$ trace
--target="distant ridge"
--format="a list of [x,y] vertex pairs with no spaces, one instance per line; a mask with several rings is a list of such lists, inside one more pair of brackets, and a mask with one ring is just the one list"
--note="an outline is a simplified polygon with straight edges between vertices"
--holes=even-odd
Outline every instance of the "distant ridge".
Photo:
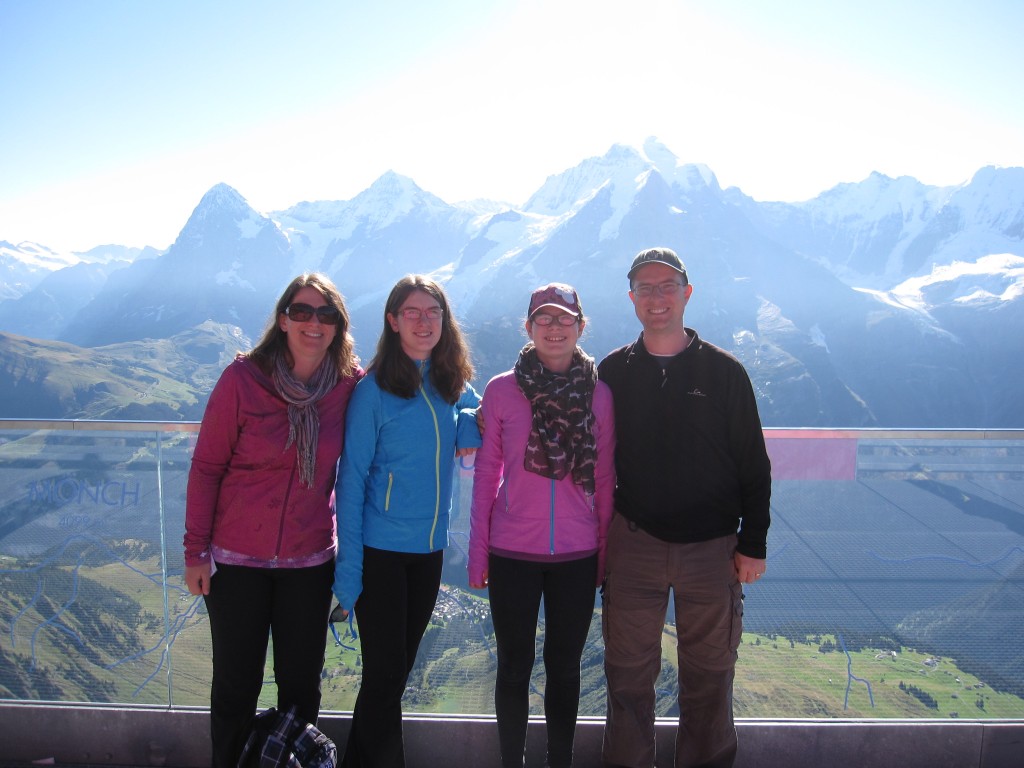
[[634,252],[654,244],[675,247],[687,264],[694,290],[685,319],[705,340],[725,348],[742,360],[753,378],[763,423],[769,427],[1024,428],[1024,404],[1016,383],[1024,374],[1024,335],[1010,331],[1024,325],[1024,168],[983,168],[962,184],[942,188],[874,172],[861,182],[839,184],[811,200],[795,203],[757,202],[735,187],[722,190],[711,168],[683,161],[653,137],[638,146],[615,144],[605,153],[548,177],[523,206],[483,202],[450,204],[390,170],[351,200],[304,201],[282,211],[257,212],[228,184],[217,184],[204,195],[168,251],[150,257],[62,267],[43,246],[0,246],[0,328],[36,338],[64,341],[84,348],[173,337],[208,322],[238,327],[250,339],[260,336],[279,292],[293,275],[314,269],[331,275],[346,298],[359,354],[370,358],[381,327],[383,302],[393,282],[408,273],[425,273],[443,282],[470,341],[479,384],[510,366],[525,339],[522,329],[525,298],[535,286],[552,281],[570,282],[579,290],[589,321],[581,344],[596,358],[635,338],[640,330],[627,296],[626,267]]

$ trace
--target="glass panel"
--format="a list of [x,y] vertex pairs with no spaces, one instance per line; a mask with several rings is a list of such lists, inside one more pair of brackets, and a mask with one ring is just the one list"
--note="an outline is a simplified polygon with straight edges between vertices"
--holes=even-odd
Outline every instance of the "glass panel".
[[[767,430],[774,482],[767,576],[747,591],[735,692],[737,717],[905,717],[1024,718],[1024,676],[1017,638],[1024,623],[1024,434]],[[0,421],[0,699],[200,705],[208,704],[211,649],[204,604],[183,587],[181,546],[187,473],[198,424],[29,423]],[[485,592],[468,589],[465,568],[472,473],[457,471],[456,498],[441,593],[403,702],[407,712],[493,713],[494,642]],[[345,624],[329,637],[323,689],[324,710],[350,710],[360,683],[359,641]],[[599,601],[582,663],[581,715],[605,714]],[[657,713],[673,715],[676,695],[674,632],[670,608],[665,630],[663,670],[657,686]],[[543,713],[542,615],[531,710]],[[272,665],[268,663],[260,706],[277,704]]]
[[[0,637],[0,695],[31,700],[168,703],[169,594],[166,588],[165,530],[161,509],[159,458],[162,450],[177,453],[176,463],[187,468],[188,453],[185,436],[110,427],[101,430],[53,429],[0,430],[0,570],[2,633]],[[179,528],[184,517],[179,512],[174,528]]]

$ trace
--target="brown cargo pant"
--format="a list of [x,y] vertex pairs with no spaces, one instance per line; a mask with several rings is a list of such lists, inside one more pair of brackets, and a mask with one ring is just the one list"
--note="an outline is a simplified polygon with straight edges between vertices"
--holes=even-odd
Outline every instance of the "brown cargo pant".
[[732,709],[732,690],[742,626],[743,595],[734,570],[735,535],[697,543],[668,543],[651,536],[616,513],[610,526],[602,613],[607,685],[607,711],[603,747],[604,765],[649,768],[655,765],[655,687],[661,667],[663,633],[670,590],[673,594],[677,635],[679,725],[675,746],[675,768],[702,766],[728,767],[734,763],[737,745]]

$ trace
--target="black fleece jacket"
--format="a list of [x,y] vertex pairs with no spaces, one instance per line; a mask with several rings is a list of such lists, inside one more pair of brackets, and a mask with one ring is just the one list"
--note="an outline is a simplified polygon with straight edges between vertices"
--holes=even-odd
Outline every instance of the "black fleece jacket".
[[655,537],[670,542],[698,542],[738,533],[738,551],[753,558],[766,558],[766,539],[770,521],[771,470],[752,386],[743,365],[732,355],[700,338],[694,330],[686,328],[691,341],[686,349],[669,360],[665,367],[645,349],[642,335],[634,342],[612,352],[599,364],[599,377],[612,389],[617,434],[615,510]]

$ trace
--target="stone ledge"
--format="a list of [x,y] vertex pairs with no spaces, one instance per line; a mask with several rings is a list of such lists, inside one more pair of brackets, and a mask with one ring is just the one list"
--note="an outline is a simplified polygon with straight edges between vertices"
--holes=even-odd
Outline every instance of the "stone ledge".
[[[902,768],[1019,768],[1024,750],[1024,720],[872,720],[738,719],[740,746],[735,768],[813,768],[840,763],[846,768],[898,765]],[[0,702],[0,766],[37,766],[51,759],[57,766],[123,766],[165,768],[206,768],[209,763],[208,714],[204,708],[173,708]],[[409,715],[404,724],[409,768],[443,768],[498,765],[497,735],[493,717]],[[581,717],[576,738],[576,764],[586,768],[599,766],[603,719]],[[324,712],[319,727],[338,744],[343,746],[350,722],[348,713]],[[670,766],[675,727],[672,719],[658,719],[658,766]],[[531,720],[527,763],[543,764],[543,720]]]

